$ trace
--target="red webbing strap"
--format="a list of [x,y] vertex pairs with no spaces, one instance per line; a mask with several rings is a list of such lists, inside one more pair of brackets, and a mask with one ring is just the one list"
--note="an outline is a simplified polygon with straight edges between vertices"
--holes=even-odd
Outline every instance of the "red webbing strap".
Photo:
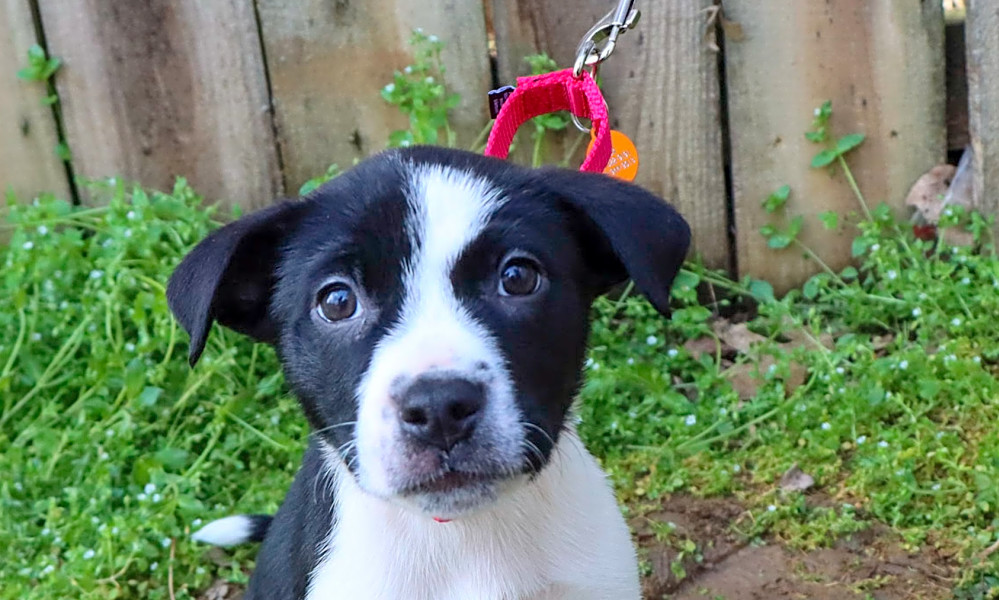
[[600,173],[606,167],[612,152],[607,108],[601,92],[590,74],[584,70],[579,79],[573,75],[572,68],[541,75],[517,78],[517,87],[502,106],[489,136],[484,155],[506,159],[515,134],[521,125],[530,119],[543,114],[564,110],[568,110],[577,116],[591,120],[593,140],[591,148],[579,170]]

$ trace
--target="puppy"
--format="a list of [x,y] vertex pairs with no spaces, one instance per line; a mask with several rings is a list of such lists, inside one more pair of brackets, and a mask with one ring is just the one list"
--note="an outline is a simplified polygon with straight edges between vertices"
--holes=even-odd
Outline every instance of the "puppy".
[[570,408],[581,382],[590,306],[595,297],[630,277],[657,310],[667,315],[671,284],[689,248],[689,227],[673,208],[641,188],[603,176],[551,168],[535,170],[461,151],[424,147],[387,151],[360,164],[296,202],[278,204],[249,215],[212,233],[180,263],[167,290],[170,307],[190,336],[190,361],[198,361],[213,321],[276,346],[289,385],[300,400],[313,432],[299,472],[276,516],[233,516],[207,525],[195,539],[222,545],[263,540],[246,596],[248,600],[404,599],[409,600],[636,599],[640,596],[636,554],[607,478],[575,434]]

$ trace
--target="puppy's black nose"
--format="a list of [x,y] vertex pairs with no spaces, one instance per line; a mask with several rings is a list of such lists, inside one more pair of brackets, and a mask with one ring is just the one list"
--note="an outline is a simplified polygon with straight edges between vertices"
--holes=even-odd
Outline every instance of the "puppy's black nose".
[[424,444],[448,451],[459,442],[468,439],[473,432],[484,404],[484,389],[481,384],[458,378],[418,378],[399,398],[399,413],[402,431]]

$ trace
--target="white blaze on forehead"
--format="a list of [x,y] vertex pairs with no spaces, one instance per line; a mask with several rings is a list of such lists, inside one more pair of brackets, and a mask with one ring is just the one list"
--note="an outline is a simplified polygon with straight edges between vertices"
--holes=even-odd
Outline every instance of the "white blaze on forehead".
[[511,446],[511,460],[520,453],[519,415],[513,399],[513,386],[496,343],[485,327],[473,318],[455,296],[451,276],[455,264],[462,253],[482,232],[491,217],[506,201],[501,190],[474,174],[442,166],[413,167],[406,193],[410,208],[406,226],[414,249],[403,275],[403,303],[398,321],[377,346],[360,386],[357,434],[360,479],[363,485],[371,491],[388,493],[392,489],[393,473],[406,469],[401,457],[395,411],[388,396],[394,382],[408,380],[430,370],[439,370],[484,382],[487,390],[487,404],[483,416],[485,433],[493,446]]

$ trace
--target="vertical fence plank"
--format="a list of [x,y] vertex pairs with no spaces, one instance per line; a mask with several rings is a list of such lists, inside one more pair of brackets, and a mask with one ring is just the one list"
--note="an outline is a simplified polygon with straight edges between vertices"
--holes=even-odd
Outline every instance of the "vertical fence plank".
[[786,216],[801,215],[807,219],[800,239],[835,270],[850,262],[850,235],[825,231],[815,217],[827,209],[844,214],[859,207],[841,173],[831,178],[827,171],[808,168],[818,148],[803,137],[813,118],[813,109],[829,98],[835,111],[830,125],[835,136],[862,131],[868,139],[847,159],[871,205],[884,201],[899,209],[911,184],[923,173],[945,158],[943,22],[940,2],[837,0],[822,2],[778,0],[764,7],[755,0],[726,0],[724,6],[731,25],[725,30],[740,32],[725,43],[739,270],[768,280],[783,292],[820,269],[793,247],[775,254],[757,230],[774,219],[760,208],[760,201],[784,183],[793,189]]
[[358,159],[385,148],[390,131],[407,128],[406,120],[380,97],[380,90],[392,80],[393,72],[412,62],[409,41],[412,30],[418,27],[446,42],[443,57],[450,89],[461,94],[462,102],[452,113],[460,147],[468,147],[487,121],[485,96],[490,80],[485,24],[481,0],[336,0],[257,0],[268,63],[285,174],[290,191],[321,172],[332,162],[348,168]]
[[58,140],[57,130],[51,108],[40,103],[47,94],[45,84],[40,82],[23,82],[16,77],[17,71],[27,65],[27,51],[37,40],[28,0],[0,0],[0,196],[9,189],[24,201],[46,190],[68,199],[69,190],[66,172],[55,151]]
[[64,68],[57,80],[68,142],[73,153],[76,173],[87,178],[119,175],[152,187],[169,188],[175,176],[186,176],[195,188],[211,199],[222,199],[249,209],[270,203],[281,187],[265,75],[252,0],[155,0],[128,2],[38,0],[51,54],[63,58]]
[[[710,267],[728,267],[729,257],[718,76],[718,57],[711,49],[705,9],[712,5],[712,0],[678,0],[645,6],[639,25],[620,39],[617,48],[600,73],[614,127],[629,135],[637,145],[641,162],[637,182],[674,203],[690,222],[694,233],[694,249]],[[561,65],[572,66],[575,49],[582,35],[615,4],[604,0],[588,0],[570,3],[492,0],[493,20],[496,35],[498,72],[502,82],[510,82],[527,70],[521,59],[528,54],[545,51]]]
[[968,7],[966,25],[967,69],[969,100],[969,126],[972,146],[974,150],[974,206],[986,215],[999,215],[999,4],[986,0],[973,0]]

